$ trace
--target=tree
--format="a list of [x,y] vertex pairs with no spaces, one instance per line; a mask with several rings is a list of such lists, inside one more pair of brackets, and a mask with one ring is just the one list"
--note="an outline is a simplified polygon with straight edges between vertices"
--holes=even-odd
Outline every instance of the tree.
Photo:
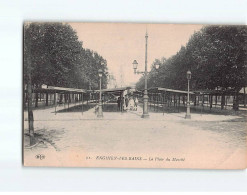
[[[247,76],[247,26],[206,26],[199,31],[194,33],[189,40],[185,47],[183,45],[181,48],[176,54],[161,64],[159,73],[155,77],[151,69],[149,80],[149,87],[156,86],[184,90],[187,88],[186,83],[186,72],[190,69],[192,73],[192,81],[191,79],[192,90],[200,90],[220,88],[224,90],[231,89],[237,92],[243,87],[247,85],[246,74]],[[142,86],[143,79],[141,78],[137,84],[138,87]]]
[[[30,35],[24,40],[24,48],[29,47],[31,52],[25,53],[24,56],[31,58],[33,87],[39,87],[44,84],[63,87],[80,88],[87,88],[90,81],[94,85],[99,82],[97,71],[101,65],[99,64],[104,61],[104,65],[100,68],[106,72],[107,70],[107,61],[97,53],[82,47],[82,42],[79,41],[76,33],[70,25],[61,23],[30,23],[24,30],[24,36],[28,34]],[[26,64],[24,59],[24,83],[26,80]],[[106,76],[103,79],[103,86],[106,86]],[[27,39],[31,44],[26,44]]]
[[[34,121],[32,107],[32,78],[31,72],[32,74],[31,65],[32,63],[30,55],[25,56],[25,54],[30,53],[31,53],[30,47],[31,43],[29,39],[27,37],[31,35],[27,32],[25,35],[24,40],[27,46],[27,47],[24,48],[24,62],[26,66],[25,77],[24,76],[27,85],[28,109],[28,121],[29,131],[30,145],[34,145],[35,144],[34,131],[34,124],[33,126]],[[28,25],[27,25],[23,27],[26,28],[27,28]]]
[[[94,87],[98,89],[98,84],[99,80],[98,71],[99,67],[103,70],[102,85],[104,89],[107,84],[107,61],[101,56],[98,53],[82,47],[82,42],[79,41],[76,33],[70,25],[61,23],[24,23],[24,30],[24,88],[27,87],[28,107],[28,117],[30,141],[30,145],[35,144],[34,133],[34,121],[32,107],[32,94],[35,88],[40,88],[42,84],[63,87],[88,89],[89,83]],[[36,101],[38,97],[36,93]]]

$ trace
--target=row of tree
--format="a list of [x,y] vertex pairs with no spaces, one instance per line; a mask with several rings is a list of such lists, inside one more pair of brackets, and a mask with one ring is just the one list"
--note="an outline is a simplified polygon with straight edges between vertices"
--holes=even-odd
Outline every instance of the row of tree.
[[34,88],[38,88],[43,84],[62,87],[79,88],[88,89],[89,85],[94,89],[99,89],[99,81],[98,70],[102,69],[104,73],[102,79],[102,87],[105,88],[107,83],[107,61],[96,52],[83,48],[82,42],[79,41],[77,34],[70,25],[61,23],[26,23],[24,26],[24,83],[27,83],[28,68],[30,67],[32,86]]
[[[98,70],[102,69],[103,73],[102,80],[102,88],[106,88],[107,82],[107,63],[105,59],[97,53],[87,49],[83,48],[82,43],[78,39],[77,35],[70,25],[61,23],[25,23],[24,28],[24,85],[27,89],[28,109],[28,119],[29,129],[30,145],[35,145],[34,120],[32,108],[32,93],[34,88],[40,88],[42,84],[61,87],[76,88],[87,89],[91,86],[91,89],[99,89],[99,79]],[[36,93],[36,101],[38,97]]]
[[[164,87],[183,90],[187,90],[187,82],[186,73],[189,69],[192,73],[191,86],[193,90],[212,90],[218,87],[223,90],[230,89],[234,90],[238,92],[241,88],[247,86],[247,26],[218,26],[208,26],[204,27],[199,31],[194,33],[189,40],[186,46],[182,46],[180,50],[173,56],[168,59],[163,58],[160,60],[156,59],[152,64],[151,71],[148,77],[148,87]],[[144,89],[144,78],[142,77],[137,84],[137,89]],[[159,63],[160,67],[158,71],[155,70],[154,65],[155,63]]]

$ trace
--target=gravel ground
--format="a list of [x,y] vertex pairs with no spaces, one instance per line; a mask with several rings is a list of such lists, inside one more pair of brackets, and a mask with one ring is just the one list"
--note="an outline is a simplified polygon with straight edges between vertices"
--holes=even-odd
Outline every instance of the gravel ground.
[[[77,106],[67,111],[62,108],[58,108],[58,112],[55,116],[54,109],[34,110],[35,126],[35,133],[37,140],[37,144],[31,148],[28,146],[29,140],[27,129],[28,125],[26,119],[24,122],[24,164],[28,166],[70,166],[109,167],[130,167],[171,168],[184,168],[227,169],[246,168],[247,160],[247,135],[246,116],[242,115],[223,115],[192,113],[192,120],[184,119],[185,113],[160,113],[150,112],[150,118],[146,120],[141,118],[142,109],[139,106],[138,111],[131,111],[122,113],[116,112],[116,105],[105,105],[104,119],[98,119],[95,113],[95,108],[89,106],[83,114],[81,112],[81,106]],[[40,154],[45,155],[45,159],[41,160],[36,157]],[[116,157],[114,160],[104,159],[107,156]],[[25,111],[24,119],[28,118]]]

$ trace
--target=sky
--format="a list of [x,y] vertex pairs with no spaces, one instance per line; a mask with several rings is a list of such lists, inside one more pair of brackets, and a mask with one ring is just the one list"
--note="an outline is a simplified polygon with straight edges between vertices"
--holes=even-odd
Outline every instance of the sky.
[[156,58],[159,59],[163,57],[168,58],[175,54],[180,50],[181,46],[185,46],[192,34],[196,31],[200,30],[204,25],[173,24],[149,24],[127,23],[69,23],[77,33],[79,40],[83,42],[83,47],[95,51],[107,60],[107,64],[109,73],[113,74],[117,81],[118,87],[130,85],[137,82],[142,75],[135,75],[134,73],[132,64],[133,60],[137,60],[138,64],[138,71],[144,71],[145,65],[145,35],[147,30],[148,36],[148,47],[147,51],[148,55],[148,70],[150,70],[151,64]]

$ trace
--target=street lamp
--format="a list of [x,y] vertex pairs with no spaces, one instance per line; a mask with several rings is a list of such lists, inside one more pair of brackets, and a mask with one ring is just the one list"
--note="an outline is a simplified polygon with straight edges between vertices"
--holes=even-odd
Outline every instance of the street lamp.
[[[143,74],[145,78],[144,97],[143,95],[143,111],[142,118],[149,118],[148,109],[148,100],[147,83],[147,73],[148,75],[147,66],[147,49],[148,35],[146,31],[145,40],[146,38],[145,51],[145,70],[144,72],[140,71],[137,71],[137,68],[138,64],[136,60],[134,60],[132,64],[133,64],[134,73],[137,74]],[[157,67],[155,64],[155,68],[159,68],[159,64],[157,64]]]
[[160,65],[160,64],[156,62],[155,65],[155,69],[158,70]]
[[189,84],[191,77],[191,72],[189,69],[187,72],[188,87],[187,102],[187,111],[185,117],[187,119],[191,119],[190,110],[190,101],[189,97],[190,99],[189,88]]
[[133,64],[134,73],[136,74],[137,72],[136,73],[138,64],[136,60],[134,60],[132,64]]
[[101,80],[103,72],[102,69],[99,69],[98,72],[98,74],[100,78],[100,85],[99,86],[100,90],[98,91],[100,91],[99,98],[98,113],[97,116],[98,118],[102,118],[103,116],[102,105],[101,92],[102,94],[101,89]]

